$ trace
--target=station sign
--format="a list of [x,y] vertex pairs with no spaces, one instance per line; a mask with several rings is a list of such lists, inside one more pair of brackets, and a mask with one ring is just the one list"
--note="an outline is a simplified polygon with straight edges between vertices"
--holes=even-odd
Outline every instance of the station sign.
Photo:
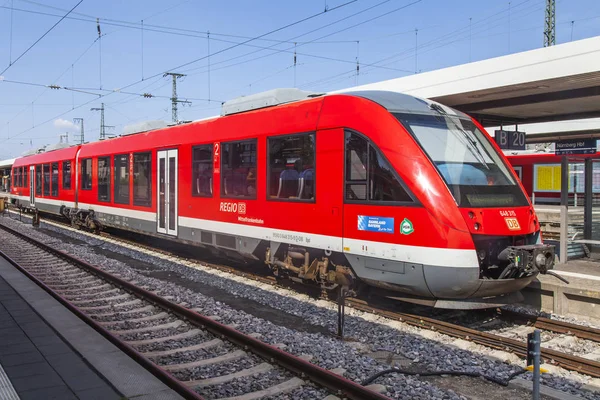
[[558,155],[586,154],[595,154],[597,150],[596,139],[575,139],[571,140],[567,140],[557,141],[555,145],[555,154]]
[[525,132],[516,131],[496,130],[495,133],[495,140],[499,147],[503,150],[525,150]]

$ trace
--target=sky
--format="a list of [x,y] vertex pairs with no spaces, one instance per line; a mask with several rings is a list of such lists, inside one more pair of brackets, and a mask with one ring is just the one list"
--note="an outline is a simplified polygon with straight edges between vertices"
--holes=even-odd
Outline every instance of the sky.
[[[275,88],[290,87],[322,92],[419,73],[543,47],[545,0],[304,0],[300,1],[244,0],[203,1],[199,0],[102,0],[0,0],[0,159],[12,158],[32,149],[57,143],[67,133],[70,144],[78,141],[79,126],[73,123],[73,118],[84,118],[85,141],[99,140],[100,112],[92,109],[104,105],[106,134],[121,134],[125,126],[147,120],[171,121],[171,102],[172,78],[162,76],[166,71],[187,75],[177,80],[178,99],[190,101],[179,105],[179,120],[194,120],[219,114],[222,101]],[[556,44],[600,35],[600,0],[556,0]],[[74,11],[61,20],[74,7]]]

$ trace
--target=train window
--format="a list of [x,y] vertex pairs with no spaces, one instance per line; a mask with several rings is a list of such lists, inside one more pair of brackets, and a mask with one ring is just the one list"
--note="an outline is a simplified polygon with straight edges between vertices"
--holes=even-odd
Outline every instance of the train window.
[[128,154],[114,156],[114,202],[121,204],[129,204],[130,180],[129,168],[128,163]]
[[18,169],[17,167],[16,184],[15,186],[20,187],[22,186],[22,169],[20,166]]
[[81,189],[84,190],[91,190],[92,188],[92,159],[90,158],[88,159],[82,160],[81,169],[82,181],[82,185]]
[[302,200],[314,200],[315,196],[315,133],[308,134],[290,135],[268,138],[268,198],[273,199]]
[[134,176],[133,191],[133,199],[134,205],[145,206],[151,206],[152,202],[152,198],[151,196],[152,192],[151,153],[134,153],[134,168],[133,172]]
[[40,165],[36,165],[35,170],[35,194],[38,195],[42,195],[42,166]]
[[50,194],[50,165],[48,164],[43,164],[43,184],[44,182],[43,191],[43,195],[45,196],[49,196]]
[[380,151],[374,145],[369,143],[367,139],[356,133],[346,131],[346,200],[377,202],[412,202],[412,198],[400,182],[393,169]]
[[367,200],[367,183],[368,143],[366,139],[359,135],[346,132],[346,139],[346,199],[351,200]]
[[71,188],[71,180],[72,176],[71,171],[71,161],[63,161],[62,166],[62,186],[64,190],[70,190]]
[[98,188],[98,200],[106,202],[110,201],[110,157],[99,157],[97,166]]
[[245,141],[222,143],[221,164],[221,197],[226,197],[247,198],[256,199],[256,193],[257,139]]
[[376,201],[408,202],[412,201],[410,196],[402,186],[396,177],[392,168],[381,152],[370,145],[369,152],[369,200]]
[[23,180],[23,184],[22,182],[23,187],[27,187],[28,185],[28,167],[23,167],[23,173],[22,171]]
[[213,144],[204,145],[193,147],[192,152],[192,195],[197,196],[212,197],[213,189],[213,159],[212,155],[213,149]]
[[51,178],[52,184],[52,188],[51,193],[52,191],[52,196],[57,197],[58,197],[59,187],[58,189],[59,176],[59,172],[58,163],[52,163],[51,168],[52,166],[52,174]]

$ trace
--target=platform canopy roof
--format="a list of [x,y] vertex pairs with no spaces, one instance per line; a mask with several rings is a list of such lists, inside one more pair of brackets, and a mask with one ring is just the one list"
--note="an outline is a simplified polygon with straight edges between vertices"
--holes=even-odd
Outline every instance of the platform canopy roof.
[[[476,118],[487,127],[502,125],[527,124],[554,121],[593,119],[600,117],[600,36],[591,38],[480,61],[355,87],[339,91],[372,90],[393,90],[431,99],[468,113]],[[552,128],[569,132],[569,128]],[[596,126],[600,133],[600,118]]]
[[12,159],[0,160],[0,169],[9,168],[14,164],[15,159],[14,158]]

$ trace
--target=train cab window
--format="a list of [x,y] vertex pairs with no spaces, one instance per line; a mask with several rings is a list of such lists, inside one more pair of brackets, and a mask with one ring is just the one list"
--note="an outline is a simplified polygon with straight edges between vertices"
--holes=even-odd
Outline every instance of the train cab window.
[[129,204],[130,180],[129,168],[128,163],[128,158],[129,158],[127,154],[114,156],[114,202],[120,204]]
[[81,179],[82,185],[81,189],[84,190],[91,190],[92,188],[92,159],[91,158],[82,160],[81,169],[81,174],[82,178]]
[[134,205],[145,206],[151,206],[152,202],[151,194],[152,194],[152,172],[151,152],[146,153],[134,153],[134,164],[133,177],[134,181],[133,186],[133,201]]
[[354,134],[346,133],[346,164],[345,168],[346,174],[346,199],[351,200],[367,200],[367,187],[368,143],[366,139],[361,136]]
[[221,164],[221,197],[249,198],[256,199],[257,152],[257,139],[245,141],[222,143]]
[[99,157],[98,160],[97,170],[98,184],[98,201],[109,202],[110,200],[110,157]]
[[35,170],[35,194],[38,195],[42,195],[42,166],[40,165],[36,165]]
[[379,150],[364,137],[354,132],[346,132],[346,161],[345,170],[346,178],[345,197],[347,201],[361,201],[389,203],[394,202],[412,202],[413,200],[401,183],[390,164]]
[[52,182],[52,188],[51,193],[52,191],[52,196],[57,197],[58,197],[59,190],[58,186],[59,178],[59,172],[58,163],[52,163],[51,168],[52,166],[52,174],[51,178]]
[[48,164],[43,164],[43,195],[45,196],[49,196],[50,194],[50,165]]
[[301,200],[315,200],[315,133],[310,134],[288,135],[268,138],[268,199]]
[[71,161],[63,161],[62,166],[62,186],[64,190],[70,190],[71,188],[71,180],[72,176],[71,167]]
[[192,194],[193,196],[212,197],[213,189],[213,144],[192,147]]

